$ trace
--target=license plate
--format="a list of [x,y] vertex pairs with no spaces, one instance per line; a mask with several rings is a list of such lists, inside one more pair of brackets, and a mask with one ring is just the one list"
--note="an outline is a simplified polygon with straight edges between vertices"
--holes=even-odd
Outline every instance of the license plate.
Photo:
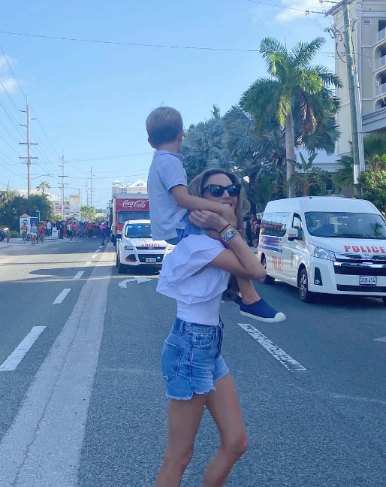
[[376,286],[377,284],[377,277],[375,276],[359,276],[359,284],[365,286]]
[[156,263],[156,258],[146,258],[146,263]]

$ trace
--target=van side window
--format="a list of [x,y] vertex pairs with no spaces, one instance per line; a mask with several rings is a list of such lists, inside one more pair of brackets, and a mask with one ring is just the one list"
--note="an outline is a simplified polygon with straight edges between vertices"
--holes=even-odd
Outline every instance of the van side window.
[[262,226],[262,234],[265,235],[281,237],[285,235],[287,229],[290,213],[268,213],[263,215]]
[[298,237],[299,239],[303,239],[303,235],[302,222],[300,215],[296,214],[294,214],[292,225],[292,228],[294,228],[298,230]]

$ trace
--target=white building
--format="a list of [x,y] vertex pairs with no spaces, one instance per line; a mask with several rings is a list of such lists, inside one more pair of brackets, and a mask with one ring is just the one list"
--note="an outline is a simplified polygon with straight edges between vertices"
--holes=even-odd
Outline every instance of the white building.
[[337,94],[341,101],[341,108],[338,113],[337,120],[342,134],[337,144],[337,151],[338,155],[350,153],[350,143],[352,136],[347,67],[344,40],[345,25],[344,18],[344,4],[348,4],[355,76],[358,118],[358,131],[365,133],[377,131],[386,131],[386,0],[342,0],[329,10],[328,14],[332,15],[334,20],[334,33],[336,41],[336,53],[335,57],[336,73],[340,78],[343,84],[342,88],[337,90]]

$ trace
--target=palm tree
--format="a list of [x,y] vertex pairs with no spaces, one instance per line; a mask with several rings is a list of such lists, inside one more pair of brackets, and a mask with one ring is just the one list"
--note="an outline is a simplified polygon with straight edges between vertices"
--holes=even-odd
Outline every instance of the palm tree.
[[50,189],[51,186],[50,185],[47,181],[42,180],[38,186],[36,186],[36,189],[41,192],[44,193],[45,193],[46,190]]
[[[339,78],[322,66],[310,66],[311,62],[316,53],[324,43],[324,39],[319,37],[309,42],[300,42],[289,53],[285,45],[270,37],[263,39],[260,45],[260,51],[267,63],[268,74],[272,77],[258,79],[242,96],[240,104],[243,109],[252,114],[258,123],[257,129],[262,133],[275,119],[285,129],[286,167],[286,175],[288,183],[295,170],[291,161],[295,160],[295,120],[300,124],[302,133],[306,135],[314,133],[320,120],[324,121],[333,114],[330,110],[337,107],[338,103],[329,87],[342,86]],[[289,183],[289,197],[294,195],[293,185]]]

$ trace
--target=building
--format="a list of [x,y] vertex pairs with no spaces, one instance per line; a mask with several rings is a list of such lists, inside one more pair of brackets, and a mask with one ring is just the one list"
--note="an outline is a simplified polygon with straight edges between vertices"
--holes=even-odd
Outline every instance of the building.
[[139,180],[134,183],[127,185],[118,180],[113,182],[112,189],[112,194],[113,196],[120,193],[139,194],[147,194],[147,185],[145,181],[141,180]]
[[337,143],[337,156],[350,153],[350,143],[352,136],[348,80],[344,31],[345,33],[344,6],[348,4],[349,26],[351,32],[357,107],[358,133],[368,133],[378,131],[386,131],[386,0],[342,0],[329,10],[327,14],[333,16],[334,24],[332,31],[336,40],[336,53],[335,57],[336,73],[340,78],[343,84],[342,88],[337,90],[337,94],[341,101],[341,108],[338,113],[337,120],[342,134]]

